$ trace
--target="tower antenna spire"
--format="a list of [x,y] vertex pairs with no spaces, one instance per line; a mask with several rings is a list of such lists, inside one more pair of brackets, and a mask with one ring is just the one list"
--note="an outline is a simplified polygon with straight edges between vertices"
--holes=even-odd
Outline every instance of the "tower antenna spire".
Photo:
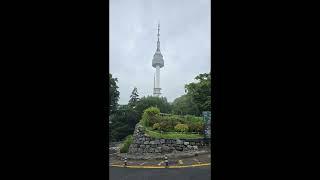
[[157,38],[158,36],[157,47],[157,51],[160,51],[160,40],[159,39],[160,35],[159,30],[160,32],[160,21],[158,24],[158,31]]

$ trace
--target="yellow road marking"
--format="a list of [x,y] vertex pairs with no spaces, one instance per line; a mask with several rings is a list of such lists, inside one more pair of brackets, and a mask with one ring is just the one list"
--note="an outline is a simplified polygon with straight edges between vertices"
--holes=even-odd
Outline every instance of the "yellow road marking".
[[[208,166],[212,164],[210,163],[205,163],[201,164],[190,165],[178,166],[171,166],[167,167],[163,166],[126,166],[126,168],[148,168],[152,169],[165,168],[182,168],[195,167]],[[125,167],[122,165],[110,165],[113,167]]]

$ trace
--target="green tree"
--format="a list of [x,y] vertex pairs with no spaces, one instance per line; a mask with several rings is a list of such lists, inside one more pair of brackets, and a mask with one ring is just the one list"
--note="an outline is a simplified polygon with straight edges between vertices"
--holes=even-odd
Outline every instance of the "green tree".
[[139,97],[138,92],[136,87],[134,87],[134,88],[131,95],[130,94],[130,99],[128,105],[133,108],[135,108],[135,107],[137,104],[139,100]]
[[127,105],[120,105],[118,109],[112,114],[110,118],[111,118],[110,131],[110,137],[112,140],[113,141],[117,141],[122,140],[127,136],[133,133],[135,126],[138,121],[138,117],[136,112],[131,108]]
[[135,109],[138,114],[139,119],[141,119],[143,114],[144,110],[150,107],[155,107],[159,108],[160,112],[163,113],[170,113],[171,111],[171,105],[170,105],[165,97],[160,97],[149,96],[145,97],[142,97],[138,102]]
[[185,115],[189,114],[190,115],[200,115],[200,112],[197,105],[194,103],[192,97],[189,95],[185,94],[175,99],[172,104],[172,113],[174,114],[181,115]]
[[197,82],[193,82],[186,85],[185,84],[185,89],[187,93],[187,95],[189,95],[198,108],[200,112],[206,111],[210,111],[211,109],[211,73],[206,73],[202,74],[199,74],[195,79],[199,81]]
[[120,93],[118,90],[118,88],[117,84],[118,80],[117,78],[113,78],[111,73],[110,75],[109,73],[109,110],[110,114],[114,113],[117,110],[119,97]]

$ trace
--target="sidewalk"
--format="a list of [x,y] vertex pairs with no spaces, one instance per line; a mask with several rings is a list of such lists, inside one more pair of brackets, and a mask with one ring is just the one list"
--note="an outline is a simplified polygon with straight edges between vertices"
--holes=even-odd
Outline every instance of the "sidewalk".
[[[192,157],[184,158],[172,159],[168,159],[169,168],[178,168],[191,167],[206,166],[211,165],[211,153],[206,153],[208,154],[204,154]],[[127,160],[127,167],[130,168],[130,167],[135,168],[165,168],[165,164],[164,159],[162,160]],[[124,161],[110,156],[110,166],[117,167],[123,167],[124,165]]]

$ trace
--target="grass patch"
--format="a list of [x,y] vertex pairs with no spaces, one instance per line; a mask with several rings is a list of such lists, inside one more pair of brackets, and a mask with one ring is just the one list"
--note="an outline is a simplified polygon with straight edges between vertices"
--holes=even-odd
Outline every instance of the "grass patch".
[[162,133],[150,130],[151,129],[147,128],[145,129],[145,133],[149,135],[149,136],[154,138],[175,139],[197,139],[204,138],[204,136],[200,134],[183,133],[171,132]]
[[130,135],[128,136],[127,136],[122,145],[120,149],[120,153],[127,153],[130,145],[131,145],[133,141],[133,137],[134,136]]

